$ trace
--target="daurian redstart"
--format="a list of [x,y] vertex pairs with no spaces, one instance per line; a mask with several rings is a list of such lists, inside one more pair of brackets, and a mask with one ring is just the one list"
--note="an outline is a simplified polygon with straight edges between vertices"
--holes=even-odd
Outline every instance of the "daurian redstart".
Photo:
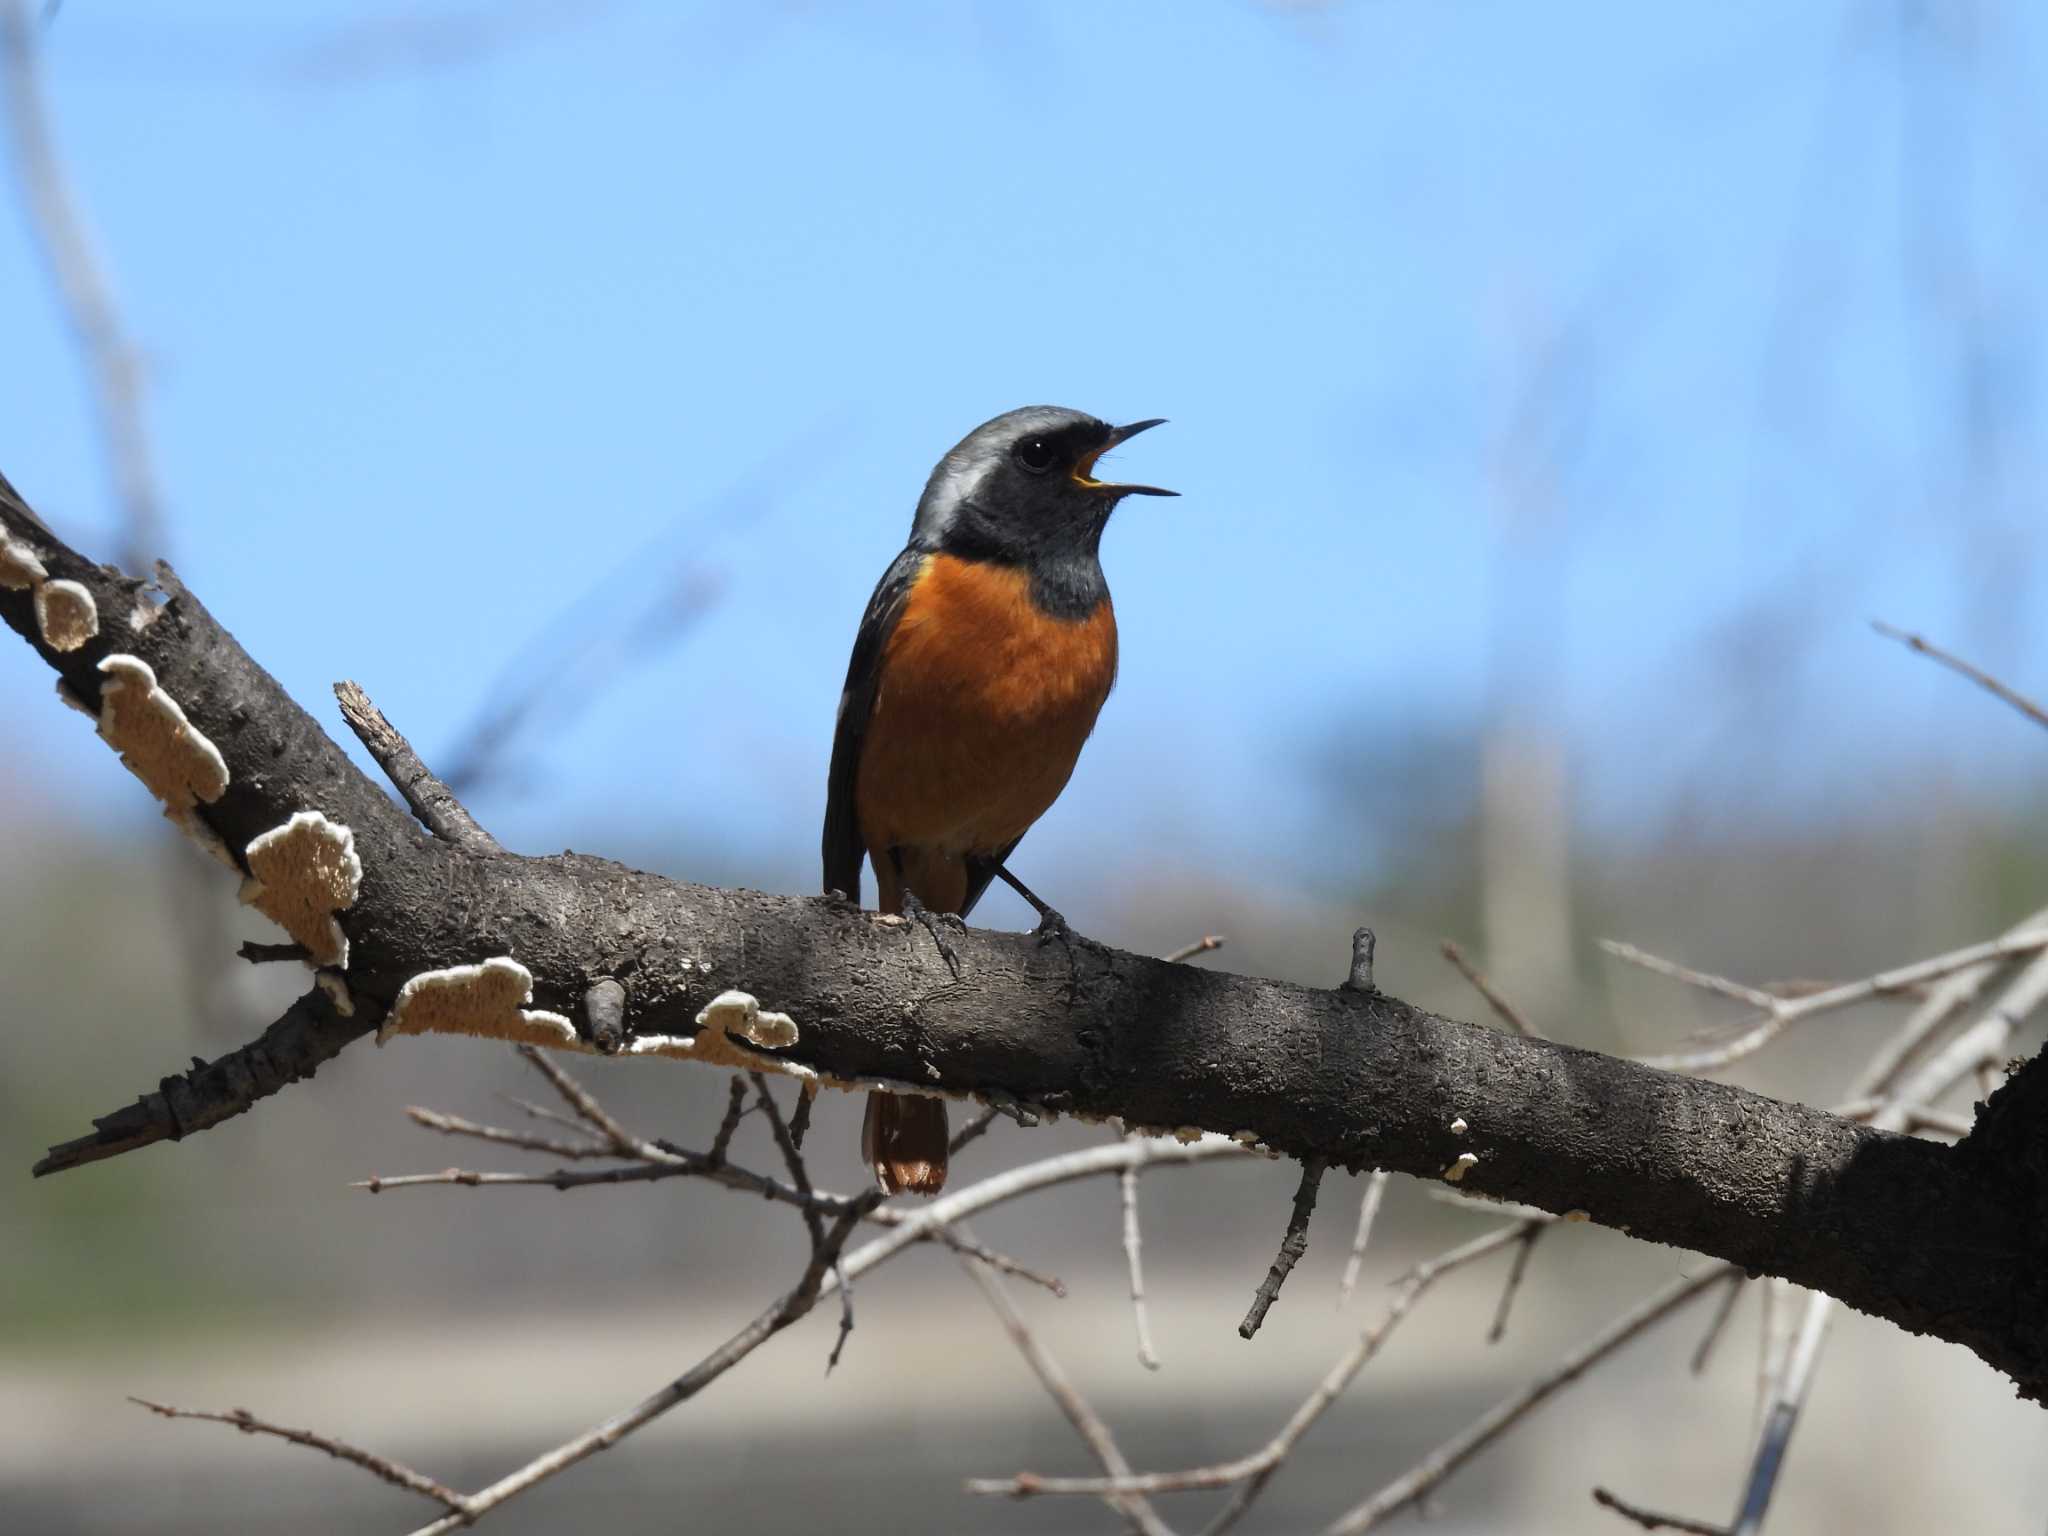
[[[918,504],[907,545],[882,575],[859,626],[839,707],[822,840],[824,888],[859,901],[862,859],[874,865],[880,911],[967,914],[998,874],[1026,831],[1060,795],[1116,678],[1118,634],[1098,548],[1108,518],[1124,495],[1176,495],[1152,486],[1106,483],[1093,475],[1102,454],[1160,420],[1115,427],[1077,410],[1040,406],[1013,410],[978,427],[938,461]],[[944,1185],[948,1153],[947,1113],[943,1099],[875,1092],[868,1096],[862,1152],[885,1191],[934,1194]],[[1049,923],[1058,916],[1025,892]]]

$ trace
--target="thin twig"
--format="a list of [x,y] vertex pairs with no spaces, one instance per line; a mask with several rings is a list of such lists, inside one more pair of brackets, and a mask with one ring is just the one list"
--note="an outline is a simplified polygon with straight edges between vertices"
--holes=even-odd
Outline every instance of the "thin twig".
[[533,1118],[567,1128],[586,1138],[597,1137],[600,1133],[579,1117],[573,1117],[522,1098],[501,1092],[497,1096],[506,1103]]
[[848,1204],[827,1236],[827,1255],[814,1256],[798,1286],[689,1372],[640,1403],[537,1458],[467,1500],[465,1513],[420,1529],[412,1536],[441,1536],[627,1436],[687,1400],[778,1331],[809,1311],[824,1287],[855,1279],[915,1242],[931,1240],[937,1230],[988,1207],[1043,1188],[1113,1172],[1134,1164],[1183,1166],[1216,1158],[1249,1155],[1240,1145],[1219,1136],[1185,1144],[1135,1141],[1060,1155],[988,1178],[907,1215],[895,1229],[842,1257],[844,1240],[855,1224],[874,1215],[882,1195],[870,1190]]
[[1391,1515],[1420,1501],[1453,1472],[1558,1391],[1638,1335],[1726,1276],[1730,1265],[1714,1264],[1692,1277],[1674,1281],[1626,1313],[1571,1352],[1529,1386],[1506,1397],[1411,1468],[1327,1526],[1322,1536],[1358,1536]]
[[1388,1170],[1376,1169],[1368,1177],[1362,1199],[1358,1224],[1352,1247],[1340,1280],[1338,1306],[1343,1308],[1354,1291],[1362,1266],[1364,1256],[1390,1177]]
[[934,1200],[918,1209],[901,1212],[891,1231],[873,1239],[847,1257],[845,1268],[855,1278],[913,1243],[931,1240],[936,1232],[989,1208],[1037,1190],[1087,1178],[1120,1173],[1125,1167],[1179,1167],[1215,1159],[1257,1156],[1229,1138],[1207,1135],[1193,1142],[1133,1139],[1058,1155],[1000,1173]]
[[436,838],[467,852],[489,854],[503,851],[494,838],[480,825],[447,786],[429,770],[406,738],[395,728],[356,682],[345,680],[333,686],[343,718],[418,819]]
[[804,1161],[772,1096],[765,1075],[757,1071],[750,1071],[749,1076],[753,1084],[758,1102],[770,1126],[773,1137],[783,1158],[792,1183],[804,1198],[803,1213],[814,1250],[824,1241],[824,1228],[814,1203],[814,1193]]
[[163,555],[161,499],[144,411],[145,368],[142,353],[128,335],[61,166],[50,128],[50,115],[43,89],[35,30],[23,0],[0,2],[0,54],[4,54],[11,147],[27,208],[29,224],[59,294],[62,311],[79,345],[96,399],[98,423],[112,470],[123,521],[122,562],[133,574],[146,572],[154,558]]
[[1141,1259],[1141,1235],[1137,1202],[1138,1169],[1125,1168],[1119,1179],[1122,1214],[1122,1240],[1127,1263],[1130,1295],[1136,1327],[1138,1359],[1149,1370],[1159,1370],[1161,1363],[1153,1346],[1145,1301]]
[[735,1072],[730,1079],[728,1104],[707,1155],[711,1163],[721,1165],[725,1162],[731,1142],[746,1108],[748,1081]]
[[616,1153],[612,1148],[592,1142],[569,1142],[554,1138],[481,1124],[456,1116],[418,1106],[407,1106],[403,1112],[416,1124],[442,1134],[465,1137],[573,1160],[614,1157]]
[[[1972,1001],[2000,968],[1999,961],[1988,961],[1950,975],[1934,987],[1897,1032],[1867,1063],[1851,1093],[1857,1097],[1881,1094],[1892,1088],[1920,1051]],[[2027,916],[2007,932],[2008,936],[2048,928],[2048,907]]]
[[1051,1478],[1028,1473],[1005,1478],[971,1480],[966,1486],[971,1493],[996,1496],[1077,1495],[1101,1497],[1114,1493],[1157,1494],[1247,1484],[1205,1536],[1217,1536],[1236,1521],[1306,1431],[1346,1389],[1424,1293],[1441,1277],[1502,1249],[1520,1236],[1524,1222],[1507,1223],[1411,1269],[1399,1282],[1399,1288],[1379,1324],[1361,1334],[1269,1442],[1255,1452],[1235,1460],[1186,1470],[1103,1478]]
[[456,1515],[469,1514],[471,1507],[468,1500],[443,1484],[400,1463],[313,1431],[288,1428],[268,1423],[239,1408],[223,1413],[186,1409],[132,1396],[128,1400],[162,1417],[223,1423],[252,1434],[266,1434],[320,1451],[368,1471],[381,1480],[438,1503]]
[[1626,962],[1689,986],[1731,999],[1768,1012],[1776,1012],[1787,1000],[1773,993],[1714,974],[1701,971],[1651,953],[1629,943],[1610,939],[1600,939],[1600,947],[1607,953]]
[[237,952],[240,958],[252,964],[291,963],[303,963],[311,960],[310,952],[302,945],[292,942],[243,941]]
[[[1130,1477],[1131,1468],[1107,1427],[1071,1383],[1067,1376],[1029,1327],[998,1275],[963,1257],[962,1265],[995,1311],[1005,1331],[1049,1395],[1094,1454],[1109,1477]],[[1170,1529],[1142,1494],[1105,1494],[1105,1501],[1146,1536],[1170,1536]]]
[[1226,935],[1210,934],[1162,956],[1162,960],[1168,963],[1181,963],[1198,954],[1210,952],[1221,948],[1227,941]]
[[819,1090],[816,1081],[805,1081],[800,1088],[797,1105],[790,1118],[789,1128],[792,1144],[801,1151],[808,1129]]
[[694,1396],[780,1331],[814,1308],[826,1277],[838,1261],[846,1239],[867,1209],[880,1200],[880,1191],[870,1191],[836,1219],[819,1252],[814,1252],[797,1284],[692,1369],[636,1405],[528,1463],[465,1500],[460,1511],[413,1532],[413,1536],[444,1536],[537,1484],[607,1448]]
[[572,1076],[542,1051],[530,1045],[520,1045],[515,1048],[523,1059],[543,1076],[568,1105],[623,1155],[639,1157],[652,1162],[661,1160],[651,1144],[633,1136]]
[[1760,1010],[1760,1017],[1743,1032],[1714,1047],[1703,1050],[1637,1058],[1642,1064],[1670,1071],[1695,1072],[1717,1070],[1756,1052],[1794,1022],[1965,971],[1988,961],[2037,952],[2048,946],[2048,931],[2036,928],[2006,935],[1802,997],[1788,999],[1667,961],[1627,944],[1602,939],[1601,944],[1610,954],[1699,988],[1750,1003]]
[[[802,1211],[814,1254],[821,1252],[825,1239],[823,1224],[814,1202],[814,1193],[797,1140],[783,1118],[764,1074],[754,1070],[748,1074],[754,1086],[757,1100],[768,1122],[793,1184],[806,1199]],[[837,1366],[854,1326],[853,1286],[835,1251],[830,1266],[840,1301],[840,1324],[825,1367],[828,1375]],[[800,1103],[807,1102],[799,1091]]]
[[1735,1521],[1729,1529],[1729,1536],[1753,1536],[1761,1529],[1797,1419],[1815,1376],[1820,1348],[1834,1309],[1833,1299],[1821,1293],[1810,1294],[1793,1349],[1777,1381],[1773,1402],[1768,1410]]
[[1456,943],[1448,938],[1441,941],[1440,950],[1443,956],[1479,993],[1495,1014],[1515,1032],[1525,1037],[1540,1039],[1545,1037],[1518,1009],[1493,987],[1483,973],[1470,963]]
[[[1064,1299],[1068,1294],[1068,1289],[1059,1277],[1028,1267],[1012,1257],[948,1228],[941,1228],[929,1234],[928,1240],[939,1243],[964,1257],[971,1258],[993,1270],[1028,1281],[1049,1291],[1057,1298]],[[904,1214],[885,1206],[876,1209],[868,1219],[883,1224],[892,1224],[889,1219]]]
[[1901,642],[1917,653],[1926,656],[1978,685],[2038,725],[2048,728],[2048,711],[1991,675],[1928,641],[1920,635],[1900,629],[1882,621],[1872,620],[1872,627],[1878,634]]
[[1691,1358],[1689,1371],[1696,1376],[1703,1374],[1720,1339],[1724,1334],[1735,1308],[1746,1288],[1745,1277],[1738,1272],[1732,1272],[1729,1284],[1723,1298]]
[[1684,1517],[1650,1511],[1631,1504],[1604,1488],[1596,1487],[1591,1494],[1595,1503],[1614,1512],[1646,1530],[1672,1530],[1695,1536],[1730,1536],[1725,1527]]
[[1304,1158],[1288,1227],[1265,1280],[1257,1289],[1253,1302],[1238,1330],[1242,1338],[1251,1339],[1258,1331],[1287,1277],[1306,1249],[1308,1229],[1326,1162],[1319,1155]]
[[1511,1264],[1487,1339],[1488,1344],[1496,1343],[1503,1337],[1514,1299],[1519,1290],[1529,1265],[1536,1244],[1548,1225],[1532,1222],[1526,1226],[1519,1239],[1519,1247]]
[[986,1133],[1003,1111],[992,1107],[983,1110],[971,1119],[956,1132],[949,1143],[948,1152],[949,1157],[958,1154],[965,1147]]

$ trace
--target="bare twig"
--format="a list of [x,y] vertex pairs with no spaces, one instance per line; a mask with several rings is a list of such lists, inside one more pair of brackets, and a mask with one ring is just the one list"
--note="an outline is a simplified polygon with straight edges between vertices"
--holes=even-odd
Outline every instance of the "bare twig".
[[1340,1280],[1338,1303],[1340,1308],[1348,1301],[1354,1290],[1361,1270],[1364,1256],[1390,1176],[1388,1170],[1376,1169],[1368,1176],[1361,1202],[1359,1219],[1352,1247]]
[[513,1095],[501,1093],[497,1096],[511,1106],[517,1108],[530,1117],[567,1128],[586,1138],[597,1137],[601,1134],[579,1117],[573,1117]]
[[54,145],[40,71],[35,30],[23,0],[0,0],[0,55],[4,55],[11,148],[33,232],[58,293],[62,310],[83,354],[96,399],[98,423],[112,470],[123,523],[122,560],[131,571],[147,571],[153,559],[163,554],[161,500],[143,408],[145,369],[142,353],[129,336],[74,200]]
[[502,851],[494,838],[479,824],[453,793],[429,770],[403,735],[396,730],[358,684],[345,680],[333,686],[343,718],[418,819],[436,838],[469,852],[492,853]]
[[473,1522],[475,1518],[622,1439],[691,1398],[780,1331],[814,1308],[828,1273],[838,1264],[845,1240],[861,1217],[881,1198],[878,1190],[866,1193],[836,1219],[796,1285],[692,1369],[632,1407],[537,1458],[464,1500],[460,1510],[417,1530],[412,1536],[440,1536]]
[[1745,1277],[1738,1272],[1731,1272],[1730,1281],[1723,1298],[1691,1358],[1690,1371],[1695,1376],[1703,1374],[1719,1341],[1724,1334],[1735,1308],[1746,1288]]
[[320,1451],[357,1466],[386,1482],[436,1502],[453,1513],[464,1516],[470,1512],[470,1501],[441,1483],[402,1464],[313,1431],[288,1428],[262,1421],[239,1407],[223,1413],[186,1409],[132,1396],[128,1400],[164,1418],[198,1420],[226,1424],[252,1434],[265,1434]]
[[1161,1363],[1153,1346],[1145,1301],[1141,1260],[1141,1234],[1137,1203],[1138,1175],[1136,1168],[1126,1168],[1119,1178],[1122,1215],[1122,1240],[1127,1263],[1130,1294],[1136,1327],[1138,1358],[1148,1370],[1158,1370]]
[[1221,948],[1227,941],[1226,935],[1210,934],[1160,957],[1168,963],[1177,963],[1185,961],[1198,954],[1210,952]]
[[1535,1028],[1517,1008],[1493,987],[1485,975],[1469,962],[1456,942],[1447,938],[1441,941],[1440,950],[1443,956],[1479,993],[1495,1014],[1515,1032],[1528,1038],[1544,1038],[1542,1032]]
[[1799,1331],[1785,1367],[1778,1378],[1735,1521],[1729,1529],[1731,1536],[1753,1536],[1761,1529],[1798,1416],[1816,1373],[1817,1358],[1834,1308],[1833,1298],[1814,1292],[1808,1298]]
[[1669,1071],[1697,1072],[1717,1070],[1756,1052],[1795,1022],[1969,970],[1986,962],[2036,952],[2048,946],[2048,931],[2033,927],[1801,997],[1785,998],[1720,977],[1686,968],[1615,940],[1600,941],[1610,954],[1696,987],[1752,1004],[1761,1016],[1745,1031],[1709,1049],[1638,1058],[1645,1065]]
[[796,1148],[801,1150],[809,1127],[813,1110],[819,1092],[817,1083],[807,1081],[801,1085],[797,1105],[790,1118],[789,1127],[791,1141]]
[[1525,1388],[1505,1398],[1410,1469],[1327,1526],[1323,1536],[1358,1536],[1390,1515],[1417,1503],[1453,1472],[1554,1394],[1625,1344],[1725,1277],[1730,1266],[1716,1263],[1692,1277],[1674,1281],[1608,1325]]
[[239,947],[238,952],[239,957],[252,964],[289,963],[302,963],[311,960],[310,952],[303,946],[294,942],[277,943],[253,941],[243,941]]
[[[1130,1477],[1132,1469],[1106,1426],[1072,1384],[1058,1364],[1029,1327],[999,1277],[978,1264],[963,1258],[963,1268],[979,1287],[1013,1343],[1059,1408],[1111,1478]],[[1169,1528],[1142,1494],[1116,1493],[1105,1495],[1105,1501],[1147,1536],[1170,1536]]]
[[614,1149],[591,1141],[573,1142],[476,1123],[460,1117],[416,1106],[407,1106],[404,1112],[416,1125],[444,1134],[465,1137],[573,1160],[611,1157],[617,1155]]
[[1288,1227],[1265,1280],[1257,1289],[1253,1302],[1239,1328],[1240,1336],[1248,1340],[1256,1334],[1285,1280],[1306,1249],[1308,1228],[1317,1197],[1319,1184],[1326,1165],[1323,1158],[1312,1156],[1303,1160],[1301,1176],[1294,1199]]
[[1706,1522],[1647,1510],[1627,1502],[1604,1488],[1596,1487],[1591,1494],[1595,1503],[1614,1512],[1648,1531],[1669,1530],[1687,1533],[1691,1536],[1729,1536],[1726,1528]]
[[1334,1365],[1276,1435],[1258,1451],[1235,1460],[1186,1470],[1103,1478],[1050,1478],[1028,1473],[1006,1478],[970,1480],[967,1490],[976,1494],[1021,1497],[1040,1495],[1082,1495],[1100,1497],[1119,1492],[1155,1494],[1247,1484],[1205,1535],[1218,1536],[1240,1517],[1305,1432],[1343,1392],[1424,1293],[1441,1277],[1495,1252],[1519,1238],[1524,1222],[1506,1223],[1413,1269],[1400,1281],[1400,1287],[1378,1325],[1364,1332]]
[[1043,1188],[1136,1165],[1182,1166],[1215,1158],[1247,1155],[1242,1147],[1221,1137],[1186,1144],[1133,1141],[1066,1154],[995,1176],[906,1214],[891,1231],[844,1255],[844,1242],[856,1222],[877,1216],[881,1193],[872,1190],[845,1204],[797,1286],[689,1372],[640,1403],[532,1461],[466,1500],[464,1513],[423,1528],[413,1536],[440,1536],[618,1441],[692,1397],[777,1332],[811,1310],[826,1287],[837,1288],[887,1260],[914,1242],[935,1240],[939,1230],[982,1209]]
[[1787,1000],[1771,992],[1688,967],[1644,950],[1630,943],[1602,938],[1600,947],[1614,957],[1695,988],[1728,998],[1768,1012],[1776,1010]]
[[748,1081],[735,1072],[730,1080],[728,1105],[714,1136],[708,1155],[709,1160],[714,1164],[723,1164],[741,1118],[746,1113]]
[[543,1052],[533,1046],[521,1045],[515,1047],[521,1057],[547,1080],[564,1101],[620,1154],[650,1161],[664,1161],[659,1148],[629,1134],[578,1081]]
[[[802,1154],[774,1099],[765,1075],[757,1071],[749,1073],[758,1100],[793,1184],[804,1197],[802,1213],[815,1255],[822,1252],[826,1234],[815,1204],[814,1193]],[[836,1251],[831,1255],[830,1266],[840,1301],[840,1325],[827,1361],[827,1375],[837,1366],[854,1326],[853,1287]]]
[[1503,1337],[1514,1299],[1526,1274],[1536,1244],[1549,1223],[1529,1222],[1519,1237],[1519,1246],[1510,1267],[1487,1338],[1489,1344],[1496,1343]]
[[[1856,1096],[1877,1095],[1889,1090],[1927,1043],[1968,1006],[1999,969],[2001,962],[1993,959],[1957,972],[1937,984],[1896,1033],[1866,1064],[1851,1092]],[[2048,928],[2048,907],[2027,916],[2007,932],[2007,937]]]
[[956,1132],[949,1143],[948,1154],[952,1156],[987,1132],[997,1118],[1003,1114],[1001,1110],[992,1107],[983,1110],[971,1119]]
[[770,1126],[773,1138],[782,1156],[792,1183],[804,1198],[805,1221],[814,1247],[824,1242],[824,1230],[814,1204],[814,1193],[804,1161],[773,1098],[765,1075],[756,1071],[749,1073],[759,1105]]
[[[1068,1289],[1059,1277],[1027,1267],[1014,1258],[949,1228],[942,1228],[930,1234],[928,1240],[940,1243],[960,1255],[973,1259],[997,1272],[1015,1276],[1048,1290],[1057,1298],[1064,1299],[1068,1294]],[[869,1220],[884,1224],[895,1224],[888,1219],[902,1214],[884,1206],[871,1213]]]
[[1978,685],[2038,725],[2048,728],[2048,711],[1991,675],[1928,641],[1920,635],[1900,629],[1882,621],[1873,620],[1872,628],[1881,635],[1901,642],[1917,653],[1926,656]]
[[937,1231],[995,1205],[1002,1204],[1036,1190],[1087,1178],[1121,1173],[1126,1167],[1178,1167],[1220,1158],[1256,1156],[1237,1143],[1224,1137],[1207,1136],[1190,1143],[1135,1138],[1055,1156],[1000,1173],[934,1200],[919,1209],[901,1212],[891,1231],[868,1242],[847,1257],[845,1268],[855,1278],[913,1243],[932,1240]]

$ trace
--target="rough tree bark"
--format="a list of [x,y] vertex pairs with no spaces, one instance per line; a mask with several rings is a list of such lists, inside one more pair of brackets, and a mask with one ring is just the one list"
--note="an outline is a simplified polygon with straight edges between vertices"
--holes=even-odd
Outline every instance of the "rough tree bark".
[[363,869],[357,898],[338,918],[350,941],[345,980],[356,1013],[344,1019],[316,988],[251,1045],[175,1076],[37,1166],[44,1173],[206,1128],[282,1088],[376,1026],[416,975],[509,955],[533,975],[534,1006],[567,1016],[591,1040],[583,999],[605,979],[624,987],[627,1036],[687,1035],[712,997],[737,988],[795,1019],[798,1038],[776,1056],[839,1082],[885,1079],[922,1090],[990,1097],[1142,1127],[1248,1134],[1289,1156],[1442,1178],[1469,1154],[1460,1187],[1592,1221],[1790,1279],[1909,1329],[1965,1344],[2038,1401],[2048,1392],[2048,1092],[2038,1059],[1993,1099],[1971,1138],[1954,1148],[1864,1127],[1816,1109],[1542,1040],[1525,1039],[1436,1016],[1373,990],[1364,976],[1327,990],[1174,965],[1084,942],[1069,947],[979,929],[956,933],[957,980],[921,928],[878,919],[841,900],[698,887],[574,852],[538,859],[433,839],[365,775],[164,567],[158,590],[83,559],[36,521],[0,479],[0,523],[47,571],[92,593],[100,632],[68,652],[44,643],[31,589],[0,587],[0,616],[35,647],[81,704],[98,711],[107,655],[137,655],[227,763],[226,791],[192,813],[245,867],[249,842],[310,809],[350,828]]

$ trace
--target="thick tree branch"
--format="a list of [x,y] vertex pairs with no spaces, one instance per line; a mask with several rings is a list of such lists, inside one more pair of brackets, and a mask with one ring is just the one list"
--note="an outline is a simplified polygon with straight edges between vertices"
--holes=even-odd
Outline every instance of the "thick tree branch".
[[361,880],[335,916],[346,939],[347,1017],[326,992],[311,992],[257,1044],[175,1078],[40,1165],[47,1172],[207,1127],[287,1084],[384,1019],[415,977],[509,959],[531,977],[530,1029],[569,1019],[588,1040],[584,998],[604,978],[625,979],[627,1047],[682,1051],[715,998],[743,991],[794,1037],[773,1049],[717,1039],[725,1064],[783,1068],[843,1085],[874,1081],[1118,1120],[1132,1128],[1196,1128],[1254,1139],[1287,1156],[1440,1178],[1456,1167],[1464,1190],[1572,1214],[1798,1282],[1908,1328],[1966,1344],[2037,1398],[2048,1392],[2048,1278],[2029,1234],[2048,1229],[2048,1197],[2034,1172],[2044,1121],[2014,1131],[2034,1138],[1996,1160],[1854,1123],[1814,1109],[1588,1051],[1442,1019],[1361,984],[1323,990],[1175,964],[1093,945],[1039,946],[1028,936],[969,930],[951,936],[963,973],[957,982],[921,933],[838,901],[716,889],[666,880],[583,854],[536,858],[466,851],[422,834],[166,571],[167,603],[142,618],[134,581],[86,562],[30,519],[0,505],[0,522],[48,571],[89,591],[102,617],[96,637],[67,651],[44,640],[28,588],[0,587],[0,617],[30,640],[87,710],[100,711],[105,657],[135,656],[226,765],[226,787],[182,810],[182,822],[247,868],[249,843],[309,811],[349,830]]

